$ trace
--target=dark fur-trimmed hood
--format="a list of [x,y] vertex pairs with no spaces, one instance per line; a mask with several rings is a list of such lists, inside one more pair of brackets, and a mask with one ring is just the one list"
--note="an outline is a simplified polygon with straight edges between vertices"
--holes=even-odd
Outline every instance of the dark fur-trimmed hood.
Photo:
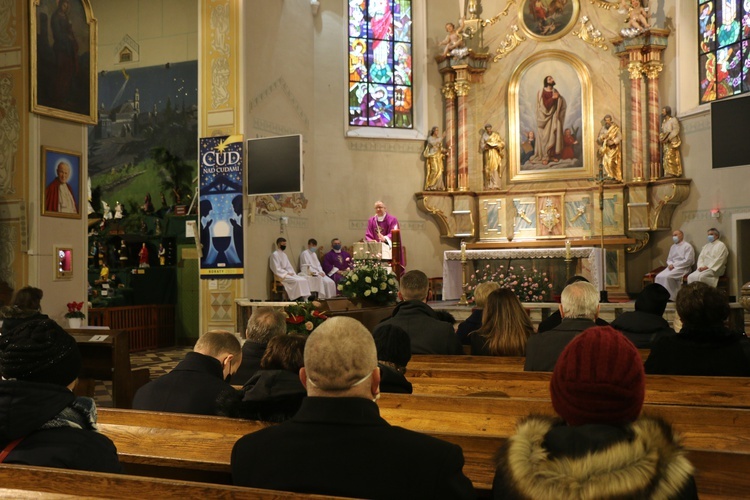
[[496,477],[493,487],[495,498],[571,499],[630,498],[668,499],[697,497],[692,476],[693,469],[671,427],[661,419],[643,417],[625,427],[591,426],[591,432],[597,435],[588,443],[581,444],[585,439],[586,427],[567,427],[561,420],[542,416],[531,416],[520,422],[516,432],[498,452]]

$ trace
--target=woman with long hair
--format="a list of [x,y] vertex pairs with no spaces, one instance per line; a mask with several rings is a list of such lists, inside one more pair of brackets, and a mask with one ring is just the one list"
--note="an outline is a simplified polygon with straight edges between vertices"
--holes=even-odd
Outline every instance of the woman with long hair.
[[470,334],[472,355],[513,356],[524,356],[528,337],[533,333],[533,327],[529,316],[522,306],[518,298],[510,289],[501,288],[494,291],[488,296],[483,315],[482,326]]

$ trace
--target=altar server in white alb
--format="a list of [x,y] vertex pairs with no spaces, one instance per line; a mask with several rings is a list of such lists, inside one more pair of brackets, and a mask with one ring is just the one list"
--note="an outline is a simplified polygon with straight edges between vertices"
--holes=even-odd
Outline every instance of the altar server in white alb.
[[336,283],[330,278],[329,278],[323,270],[317,254],[317,242],[314,238],[308,239],[308,248],[300,254],[300,274],[306,278],[311,291],[317,292],[319,297],[323,299],[331,298],[336,296]]
[[310,288],[305,277],[297,275],[287,256],[284,252],[286,248],[286,239],[280,237],[276,241],[277,249],[273,252],[269,258],[269,266],[272,272],[282,283],[290,299],[295,300],[306,300],[310,295]]
[[683,281],[684,276],[689,273],[695,262],[695,255],[693,247],[690,243],[684,241],[684,234],[680,229],[673,231],[672,236],[673,244],[670,249],[666,263],[667,267],[655,276],[655,282],[661,285],[669,291],[670,296],[670,300],[674,301]]
[[702,249],[699,255],[697,263],[697,270],[692,273],[688,276],[688,283],[699,281],[703,282],[713,287],[716,287],[719,279],[725,272],[728,255],[728,250],[725,244],[719,240],[720,234],[716,228],[712,228],[707,231],[708,242]]

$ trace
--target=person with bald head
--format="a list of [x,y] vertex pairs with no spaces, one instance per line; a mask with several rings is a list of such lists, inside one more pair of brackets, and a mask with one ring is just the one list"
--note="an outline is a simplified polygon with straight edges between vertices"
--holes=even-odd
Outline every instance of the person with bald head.
[[397,229],[399,225],[398,221],[396,217],[387,213],[385,204],[381,201],[376,201],[374,207],[376,214],[369,219],[365,237],[367,241],[386,242],[390,247],[392,233],[393,229]]
[[681,286],[684,276],[690,272],[695,262],[695,253],[692,245],[684,240],[684,233],[678,229],[673,231],[672,236],[673,244],[670,249],[666,263],[666,268],[656,275],[654,279],[656,283],[666,288],[670,295],[670,300],[674,301]]
[[231,459],[233,483],[237,485],[303,493],[365,498],[475,498],[471,482],[462,472],[464,460],[460,447],[426,435],[390,425],[380,415],[376,401],[379,396],[380,373],[375,343],[371,334],[359,321],[345,317],[335,317],[326,321],[313,331],[305,345],[304,365],[299,374],[308,396],[295,416],[282,424],[257,431],[242,437],[234,446]]

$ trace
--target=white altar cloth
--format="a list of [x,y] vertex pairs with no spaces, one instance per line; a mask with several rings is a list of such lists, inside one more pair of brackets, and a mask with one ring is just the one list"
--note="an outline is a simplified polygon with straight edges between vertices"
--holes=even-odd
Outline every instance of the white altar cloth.
[[[566,255],[566,248],[559,248],[525,249],[516,249],[466,250],[466,261],[502,259],[540,259],[544,258],[565,259]],[[600,291],[604,289],[602,277],[605,270],[601,249],[592,247],[572,247],[570,251],[570,257],[579,259],[581,263],[581,274],[589,280]],[[444,251],[443,280],[443,300],[457,300],[462,296],[461,250],[457,250]],[[468,266],[467,273],[471,273],[473,268]]]

